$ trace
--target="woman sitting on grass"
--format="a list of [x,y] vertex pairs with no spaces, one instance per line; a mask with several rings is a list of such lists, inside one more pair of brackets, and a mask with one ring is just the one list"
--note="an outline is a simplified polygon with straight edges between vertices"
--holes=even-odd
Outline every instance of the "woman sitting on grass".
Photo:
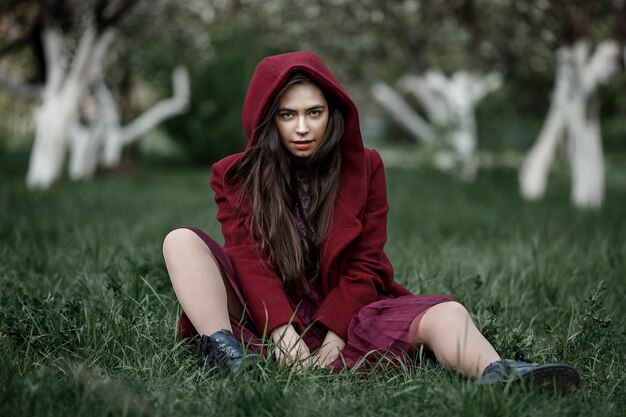
[[188,338],[200,333],[197,360],[231,373],[259,360],[259,354],[248,352],[241,345],[259,346],[267,334],[274,341],[274,356],[282,363],[338,369],[381,364],[402,363],[406,353],[419,346],[431,351],[440,363],[483,382],[512,381],[566,393],[576,389],[579,379],[576,369],[561,364],[539,365],[502,359],[477,329],[465,308],[450,295],[414,295],[394,281],[392,267],[384,252],[388,207],[383,163],[377,152],[363,147],[356,106],[318,57],[309,52],[296,52],[264,58],[255,71],[244,102],[242,121],[249,142],[246,150],[215,163],[211,180],[224,239],[224,248],[195,227],[177,228],[166,236],[162,249],[172,284],[184,311],[180,317],[179,338]]

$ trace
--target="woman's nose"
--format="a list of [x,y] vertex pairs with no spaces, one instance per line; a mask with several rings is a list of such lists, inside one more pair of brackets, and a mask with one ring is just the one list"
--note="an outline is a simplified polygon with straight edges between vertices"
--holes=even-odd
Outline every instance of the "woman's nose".
[[296,133],[300,134],[301,135],[307,134],[309,131],[308,125],[305,116],[300,116],[302,117],[298,117],[298,123],[296,129]]

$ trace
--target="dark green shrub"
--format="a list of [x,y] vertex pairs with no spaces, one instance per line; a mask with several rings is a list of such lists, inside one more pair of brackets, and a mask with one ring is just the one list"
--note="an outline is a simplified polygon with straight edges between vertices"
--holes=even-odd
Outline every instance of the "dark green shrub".
[[241,111],[245,94],[249,80],[258,62],[263,56],[268,55],[268,50],[262,46],[257,34],[244,30],[222,32],[211,40],[215,55],[207,64],[197,65],[189,62],[191,81],[191,106],[188,112],[167,122],[166,127],[168,134],[185,148],[194,163],[204,164],[215,161],[230,154],[243,150],[247,142],[241,126]]

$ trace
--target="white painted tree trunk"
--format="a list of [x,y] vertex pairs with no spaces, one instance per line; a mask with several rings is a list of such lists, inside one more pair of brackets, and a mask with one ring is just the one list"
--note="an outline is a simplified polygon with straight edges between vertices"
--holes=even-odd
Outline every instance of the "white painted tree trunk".
[[74,180],[87,179],[92,177],[98,164],[99,152],[103,138],[104,132],[104,126],[100,123],[95,126],[86,126],[81,123],[77,122],[71,132],[70,162],[68,171],[70,179]]
[[520,170],[519,178],[521,195],[528,200],[537,200],[542,198],[546,191],[549,173],[558,145],[562,139],[565,132],[565,115],[563,109],[567,102],[570,95],[572,81],[575,76],[573,69],[569,62],[569,53],[562,49],[557,53],[556,66],[555,87],[551,98],[551,102],[547,117],[537,140],[522,163]]
[[[48,72],[41,103],[35,112],[36,138],[31,152],[26,184],[31,188],[47,188],[60,177],[69,146],[70,154],[68,169],[71,180],[91,178],[100,162],[109,168],[119,164],[123,147],[139,138],[167,118],[182,113],[188,106],[190,92],[188,74],[184,67],[177,67],[173,73],[174,95],[157,103],[126,127],[121,128],[117,107],[110,92],[100,80],[104,57],[114,37],[114,33],[110,28],[99,34],[92,24],[85,31],[70,62],[70,55],[64,48],[63,34],[56,28],[46,28],[42,36]],[[92,108],[87,125],[79,120],[81,103],[88,103]],[[95,96],[88,96],[87,92],[90,85],[96,90]]]
[[72,116],[72,110],[68,102],[71,98],[67,93],[63,94],[60,90],[63,80],[63,73],[66,60],[66,53],[63,46],[63,39],[60,31],[50,27],[42,34],[42,40],[48,72],[47,77],[47,82],[43,91],[41,104],[35,111],[35,120],[36,138],[31,151],[29,167],[27,175],[27,186],[32,187],[48,187],[60,173],[64,158],[64,132],[68,129]]
[[98,163],[99,151],[104,135],[105,124],[104,119],[100,113],[96,97],[92,94],[88,94],[83,99],[81,103],[80,110],[81,117],[77,119],[70,133],[71,140],[70,145],[70,158],[68,170],[70,179],[75,180],[90,178],[94,174]]
[[35,114],[35,124],[36,138],[30,153],[29,168],[27,174],[27,186],[31,188],[47,188],[60,176],[65,157],[67,133],[74,117],[74,112],[72,104],[72,98],[64,94],[47,97],[37,110]]
[[605,183],[604,164],[598,109],[598,105],[594,103],[588,103],[586,110],[581,104],[574,110],[579,113],[570,115],[577,119],[569,121],[571,128],[570,136],[572,175],[571,198],[575,206],[583,208],[599,208],[603,204]]
[[596,95],[598,87],[607,82],[617,69],[618,47],[614,41],[608,40],[599,44],[593,56],[589,57],[589,48],[587,42],[581,41],[572,46],[561,48],[557,53],[557,58],[555,87],[548,116],[537,141],[531,149],[522,164],[519,177],[521,194],[524,198],[534,200],[542,198],[545,192],[549,172],[558,143],[566,134],[571,165],[572,179],[571,197],[573,203],[579,208],[596,208],[601,206],[604,198],[604,164],[599,123],[599,106]]
[[563,136],[564,128],[563,114],[555,105],[551,105],[548,115],[537,140],[522,164],[519,177],[522,196],[526,199],[531,200],[535,200],[539,199],[544,195],[547,184],[548,172],[552,163],[557,147]]
[[69,58],[70,54],[64,49],[62,33],[57,28],[47,27],[43,33],[43,45],[48,72],[41,103],[35,112],[36,135],[30,158],[29,167],[26,180],[29,188],[48,188],[61,174],[64,162],[71,129],[75,126],[78,115],[79,104],[88,85],[101,68],[103,57],[113,37],[113,31],[107,30],[98,35],[93,25],[84,31],[71,63]]
[[118,110],[112,95],[102,80],[97,80],[91,87],[92,95],[86,97],[83,103],[83,116],[87,121],[87,125],[77,122],[72,134],[72,142],[70,150],[71,157],[69,170],[70,178],[76,180],[91,178],[95,172],[102,157],[102,150],[105,140],[120,130]]
[[431,122],[439,127],[444,132],[444,150],[439,151],[435,157],[435,164],[444,170],[457,170],[460,178],[466,181],[471,181],[476,178],[478,164],[476,156],[477,138],[475,116],[475,110],[479,102],[483,100],[485,96],[499,88],[502,82],[501,76],[494,72],[483,76],[463,70],[456,71],[449,79],[440,70],[429,70],[422,76],[407,75],[398,80],[398,87],[405,92],[413,94],[427,114]]

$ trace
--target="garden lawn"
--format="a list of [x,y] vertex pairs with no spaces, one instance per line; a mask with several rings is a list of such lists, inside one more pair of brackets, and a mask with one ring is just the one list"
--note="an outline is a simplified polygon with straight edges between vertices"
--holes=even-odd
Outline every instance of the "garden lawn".
[[607,203],[600,212],[579,212],[569,207],[567,177],[558,174],[545,201],[533,204],[524,202],[517,195],[515,171],[484,171],[476,183],[466,186],[431,170],[387,169],[387,179],[390,204],[388,254],[395,267],[397,280],[416,293],[454,293],[467,306],[479,326],[503,356],[541,362],[561,361],[577,366],[583,381],[578,393],[565,398],[543,396],[521,391],[507,392],[507,388],[479,386],[426,360],[422,366],[366,372],[331,374],[316,369],[304,372],[261,366],[249,373],[231,377],[215,376],[210,369],[197,367],[191,350],[175,341],[176,302],[159,249],[166,232],[179,225],[195,225],[221,240],[208,172],[187,169],[147,170],[127,176],[107,175],[85,183],[60,182],[48,191],[30,192],[24,188],[21,169],[0,169],[0,416],[109,416],[113,415],[204,416],[531,416],[614,416],[626,414],[626,167],[609,173]]

